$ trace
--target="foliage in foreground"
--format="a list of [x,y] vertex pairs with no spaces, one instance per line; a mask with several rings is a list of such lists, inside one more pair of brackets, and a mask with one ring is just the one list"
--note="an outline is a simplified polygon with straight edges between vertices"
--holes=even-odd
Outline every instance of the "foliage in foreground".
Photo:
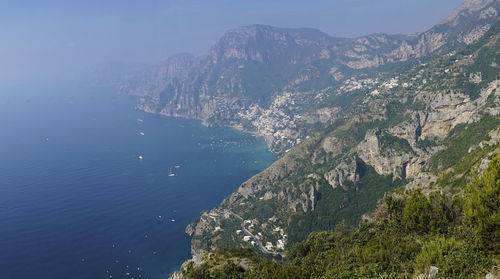
[[308,238],[289,249],[287,263],[278,263],[267,260],[246,249],[227,250],[219,251],[211,255],[205,263],[199,266],[190,264],[181,271],[185,278],[350,278],[411,278],[433,265],[439,268],[438,278],[476,278],[486,273],[494,264],[498,264],[500,253],[500,156],[496,156],[482,176],[469,184],[463,197],[459,194],[450,198],[436,191],[427,196],[417,190],[403,195],[387,195],[378,207],[375,221],[361,223],[357,229],[351,230],[345,225],[339,225],[332,231],[312,232]]

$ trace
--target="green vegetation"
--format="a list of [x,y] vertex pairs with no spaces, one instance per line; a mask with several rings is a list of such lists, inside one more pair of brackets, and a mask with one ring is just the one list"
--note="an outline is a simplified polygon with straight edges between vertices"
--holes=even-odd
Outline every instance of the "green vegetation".
[[439,268],[438,278],[476,278],[485,274],[494,265],[500,262],[500,156],[496,155],[482,176],[469,185],[464,196],[458,195],[448,197],[438,192],[432,193],[428,196],[417,190],[405,195],[387,195],[378,206],[376,219],[370,222],[362,221],[358,228],[353,230],[343,224],[337,225],[333,230],[313,232],[303,241],[296,244],[287,251],[287,263],[271,262],[255,255],[252,251],[242,249],[218,251],[210,256],[205,263],[197,267],[190,263],[182,272],[188,278],[410,278],[426,271],[431,265]]
[[441,235],[436,237],[425,242],[422,246],[421,250],[415,259],[415,271],[422,273],[430,266],[444,266],[446,256],[450,254],[450,253],[454,248],[458,247],[458,243],[456,242],[454,238],[447,238]]
[[409,143],[406,139],[403,139],[399,137],[397,137],[387,133],[383,133],[379,138],[381,145],[381,151],[384,152],[390,149],[397,151],[401,151],[407,153],[414,153],[414,152]]
[[310,232],[320,230],[326,230],[334,228],[337,223],[344,222],[353,226],[357,224],[361,218],[363,214],[372,210],[376,207],[378,201],[386,192],[396,188],[405,182],[401,180],[393,180],[393,176],[381,176],[370,165],[366,165],[360,160],[357,165],[360,166],[360,181],[351,187],[347,191],[339,187],[334,189],[323,179],[319,191],[318,200],[314,211],[309,212],[306,214],[293,216],[287,231],[290,243],[294,243],[305,239]]
[[467,155],[470,147],[479,144],[481,141],[489,139],[488,133],[500,125],[500,118],[488,115],[483,117],[480,121],[468,125],[462,124],[458,125],[452,130],[447,138],[443,143],[446,148],[436,153],[428,162],[428,168],[433,171],[445,169],[459,162],[463,157]]
[[[500,58],[497,53],[500,46],[500,22],[485,37],[465,50],[436,57],[409,61],[406,68],[399,64],[401,72],[382,73],[371,75],[366,70],[364,78],[383,77],[373,87],[338,93],[338,83],[322,89],[318,92],[304,93],[300,102],[308,105],[285,108],[284,114],[301,112],[302,117],[320,108],[334,106],[342,108],[323,123],[312,121],[305,131],[299,120],[296,129],[301,134],[302,143],[292,148],[273,166],[244,184],[244,196],[234,196],[235,200],[226,199],[220,208],[230,208],[245,219],[256,220],[255,232],[262,232],[264,241],[278,241],[269,231],[278,226],[288,235],[288,248],[297,242],[308,243],[316,231],[329,231],[339,224],[351,227],[358,225],[363,215],[375,209],[383,218],[376,218],[377,222],[362,225],[356,230],[347,229],[348,235],[340,238],[324,233],[326,238],[316,244],[323,245],[331,238],[347,245],[340,248],[318,248],[317,254],[289,257],[286,265],[267,266],[271,269],[291,268],[283,273],[301,270],[300,277],[349,278],[370,278],[384,276],[388,278],[407,278],[425,270],[430,265],[439,266],[442,278],[470,278],[471,274],[479,274],[495,260],[497,248],[487,246],[484,242],[493,230],[499,230],[493,225],[500,220],[493,214],[490,220],[477,221],[499,204],[488,204],[488,199],[494,200],[493,196],[483,197],[485,206],[482,213],[466,203],[473,195],[471,190],[463,199],[466,188],[473,181],[484,159],[500,151],[498,143],[484,143],[490,140],[490,132],[500,127],[500,117],[489,114],[485,108],[497,108],[499,98],[493,94],[486,100],[478,97],[488,84],[500,76]],[[387,196],[381,206],[376,204],[384,195],[405,183],[390,176],[379,175],[373,168],[358,160],[355,168],[352,161],[365,147],[358,144],[365,140],[367,132],[377,132],[380,150],[369,150],[383,160],[372,164],[384,167],[384,173],[407,173],[411,178],[419,170],[431,172],[412,186],[424,188],[407,194],[399,188],[394,198]],[[240,246],[242,237],[234,238],[238,224],[232,224],[223,232],[210,232],[198,239],[194,247],[213,248]],[[356,177],[356,183],[345,181],[334,190],[324,177],[338,172],[338,177]],[[305,81],[303,90],[325,86]],[[414,147],[411,137],[424,137]],[[317,66],[321,73],[325,65],[317,62]],[[455,127],[444,137],[440,136],[451,127]],[[464,113],[446,114],[453,109]],[[316,256],[324,252],[323,259]],[[391,156],[399,155],[393,162]],[[474,259],[474,266],[467,258]],[[389,170],[385,161],[390,163]]]
[[434,140],[425,138],[426,139],[419,140],[417,143],[418,148],[422,149],[426,150],[425,149],[433,147],[440,145],[439,144],[435,138]]
[[464,211],[465,215],[472,226],[477,237],[482,247],[487,249],[496,253],[500,253],[500,156],[498,156],[491,161],[489,168],[480,179],[468,186],[464,206]]

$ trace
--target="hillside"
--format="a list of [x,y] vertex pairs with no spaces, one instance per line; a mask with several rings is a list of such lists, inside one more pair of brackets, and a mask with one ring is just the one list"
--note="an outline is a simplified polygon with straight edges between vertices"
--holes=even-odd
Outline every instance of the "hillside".
[[121,87],[121,92],[143,96],[138,108],[146,111],[173,116],[202,119],[206,125],[231,126],[266,137],[272,151],[281,153],[305,139],[309,135],[331,124],[337,113],[350,103],[354,96],[373,87],[384,74],[395,70],[392,66],[381,68],[382,65],[392,65],[397,62],[418,60],[431,55],[438,55],[464,47],[480,38],[498,18],[499,1],[481,0],[466,2],[445,20],[429,30],[417,34],[401,35],[373,34],[356,38],[336,38],[314,29],[291,29],[260,25],[245,26],[229,31],[203,56],[195,58],[186,55],[174,56],[161,63],[143,75],[133,75]]
[[[499,138],[500,114],[499,82],[500,68],[495,65],[499,59],[500,39],[500,24],[496,24],[487,34],[476,43],[454,54],[444,55],[389,78],[371,91],[354,99],[351,105],[342,111],[330,127],[312,136],[289,152],[267,169],[244,183],[216,209],[206,213],[186,231],[193,236],[192,247],[194,255],[212,249],[238,246],[251,247],[251,243],[242,240],[239,216],[246,221],[247,234],[258,235],[262,243],[271,242],[274,247],[261,251],[265,253],[281,254],[284,247],[277,247],[277,242],[292,243],[302,240],[312,231],[330,229],[338,223],[356,225],[363,214],[375,208],[377,202],[386,192],[408,183],[410,189],[432,187],[442,189],[454,185],[454,191],[467,183],[470,166],[486,156],[497,143]],[[462,158],[469,158],[460,164],[456,165]]]
[[[483,274],[497,261],[498,251],[491,252],[492,258],[482,254],[481,243],[471,242],[474,226],[464,193],[498,153],[498,141],[500,137],[500,24],[498,20],[500,1],[486,0],[467,0],[443,21],[427,31],[411,35],[393,35],[375,34],[354,39],[333,37],[313,29],[289,29],[258,25],[242,27],[229,32],[202,57],[180,56],[170,58],[151,72],[148,79],[138,78],[123,86],[123,92],[142,96],[139,108],[154,113],[200,119],[207,125],[227,125],[266,137],[272,151],[280,152],[281,158],[267,169],[245,182],[216,208],[205,213],[185,229],[192,239],[193,262],[184,265],[184,276],[209,274],[227,269],[242,276],[275,278],[270,274],[283,274],[291,278],[357,278],[362,277],[407,278],[424,272],[437,261],[448,269],[443,274],[459,274],[458,278]],[[444,254],[418,256],[434,245],[455,251],[457,259],[468,253],[477,259],[478,266],[452,269]],[[271,272],[266,277],[253,271],[267,269]],[[262,256],[287,264],[268,263]],[[316,231],[330,231],[337,226],[340,231],[320,233]],[[239,248],[244,250],[219,250]]]
[[259,256],[250,249],[241,249],[219,250],[203,255],[199,261],[189,261],[184,264],[179,272],[174,273],[170,278],[370,278],[417,278],[421,279],[442,278],[481,278],[492,279],[499,278],[500,272],[497,266],[500,262],[500,150],[497,142],[496,147],[485,159],[490,162],[486,170],[482,164],[474,165],[468,170],[476,173],[480,176],[464,187],[449,185],[460,193],[456,194],[438,190],[402,188],[385,196],[380,200],[376,209],[355,229],[351,229],[341,223],[329,231],[312,232],[304,241],[298,243],[287,250],[287,263],[276,263]]

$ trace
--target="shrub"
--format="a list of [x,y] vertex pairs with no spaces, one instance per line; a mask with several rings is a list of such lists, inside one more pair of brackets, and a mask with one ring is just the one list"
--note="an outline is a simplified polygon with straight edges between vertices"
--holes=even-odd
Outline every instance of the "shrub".
[[464,213],[468,221],[474,227],[474,232],[478,239],[481,246],[495,253],[500,253],[500,156],[497,156],[490,162],[489,167],[484,173],[481,178],[472,183],[468,186],[466,195],[464,199]]
[[431,203],[419,189],[413,192],[408,200],[403,212],[403,221],[407,229],[411,231],[420,232],[424,232],[424,233],[429,231],[429,224],[431,220],[432,216],[432,212]]
[[444,264],[445,258],[456,246],[457,248],[457,243],[454,238],[446,238],[443,236],[438,236],[424,243],[420,252],[415,259],[415,269],[416,273],[421,273],[425,271],[430,265],[436,266],[441,269]]

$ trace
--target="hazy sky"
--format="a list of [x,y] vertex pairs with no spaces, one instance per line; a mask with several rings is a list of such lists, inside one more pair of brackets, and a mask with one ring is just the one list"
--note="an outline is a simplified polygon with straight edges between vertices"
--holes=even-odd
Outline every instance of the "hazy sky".
[[109,61],[154,62],[173,53],[186,52],[201,55],[227,30],[239,26],[257,23],[285,27],[310,27],[317,28],[331,35],[353,37],[375,32],[394,33],[412,33],[427,29],[447,16],[463,0],[264,0],[127,0],[112,1],[100,0],[26,0],[2,0],[0,4],[0,83],[16,83],[61,77],[62,79]]

